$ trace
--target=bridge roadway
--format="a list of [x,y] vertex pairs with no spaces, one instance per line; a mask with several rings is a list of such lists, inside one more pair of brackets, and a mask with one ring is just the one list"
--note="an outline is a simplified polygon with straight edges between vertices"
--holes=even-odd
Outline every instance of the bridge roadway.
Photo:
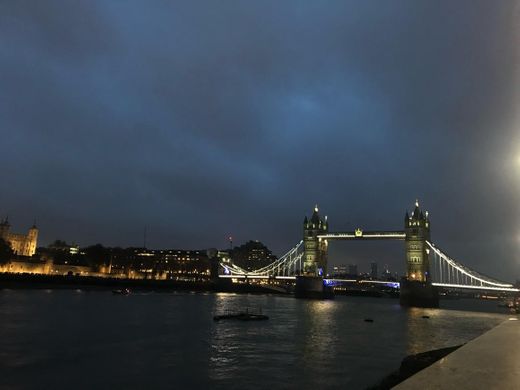
[[397,390],[436,389],[450,390],[469,389],[487,389],[516,390],[520,388],[520,322],[517,317],[512,317],[491,330],[470,342],[393,388]]
[[[517,292],[520,292],[520,288],[510,287],[478,286],[453,284],[437,283],[432,283],[433,286],[451,289],[465,289],[485,291]],[[340,279],[326,278],[325,280],[333,284],[336,283],[349,283],[372,284],[384,284],[395,288],[399,288],[400,284],[399,282],[375,280]],[[267,275],[238,275],[219,275],[220,278],[240,279],[259,280],[269,279],[282,280],[295,280],[296,276],[276,276],[272,277]]]

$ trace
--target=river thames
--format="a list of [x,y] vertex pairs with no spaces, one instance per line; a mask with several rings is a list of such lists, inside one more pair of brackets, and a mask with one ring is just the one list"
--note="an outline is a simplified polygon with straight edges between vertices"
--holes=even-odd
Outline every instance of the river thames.
[[[404,309],[399,306],[398,300],[382,298],[338,297],[330,301],[298,300],[288,296],[184,293],[137,293],[122,297],[105,291],[46,290],[1,290],[0,298],[0,389],[80,388],[84,389],[143,388],[157,389],[198,388],[245,388],[250,389],[331,388],[362,389],[374,384],[398,367],[406,355],[465,343],[510,317],[493,301],[457,300],[441,301],[441,309]],[[231,310],[243,310],[247,308],[269,315],[269,321],[253,322],[213,321],[213,315]],[[375,322],[364,322],[369,317]]]

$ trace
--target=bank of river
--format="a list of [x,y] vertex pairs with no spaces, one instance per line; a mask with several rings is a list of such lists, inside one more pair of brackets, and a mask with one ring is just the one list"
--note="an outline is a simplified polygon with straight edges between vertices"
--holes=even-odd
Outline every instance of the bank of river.
[[262,293],[287,294],[287,290],[280,288],[273,288],[269,286],[242,283],[238,284],[231,283],[231,280],[226,279],[220,280],[216,284],[207,279],[203,278],[191,280],[173,280],[112,278],[90,276],[58,275],[22,274],[0,273],[0,289],[79,289],[84,291],[91,290],[107,290],[127,288],[133,291],[144,291],[169,292],[178,291],[211,292]]

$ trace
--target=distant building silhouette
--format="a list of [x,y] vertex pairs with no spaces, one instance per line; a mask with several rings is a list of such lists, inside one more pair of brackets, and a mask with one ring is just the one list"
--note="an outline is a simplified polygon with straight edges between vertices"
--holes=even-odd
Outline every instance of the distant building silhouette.
[[378,279],[378,264],[376,262],[372,262],[371,265],[371,273],[370,275],[372,279]]
[[31,227],[26,235],[22,234],[10,233],[10,226],[7,216],[0,224],[0,237],[9,243],[15,255],[24,256],[30,257],[35,254],[37,245],[38,231],[37,227],[34,225]]
[[240,246],[233,248],[230,252],[230,256],[234,264],[249,271],[263,267],[275,261],[277,258],[264,244],[257,240],[255,241],[251,240]]
[[201,277],[205,277],[210,275],[210,262],[205,250],[190,250],[172,249],[154,250],[142,248],[126,248],[128,249],[105,248],[108,252],[105,261],[105,266],[100,269],[101,272],[117,276],[126,276],[132,278],[171,279],[195,279]]
[[344,264],[340,264],[342,265],[335,266],[333,267],[332,276],[332,277],[336,278],[355,279],[358,277],[358,268],[357,264],[350,264],[346,265]]
[[341,264],[333,267],[332,276],[335,277],[346,277],[347,273],[348,273],[347,266],[343,264]]
[[393,276],[389,269],[388,264],[385,264],[384,267],[384,269],[381,275],[381,279],[384,280],[390,280],[388,281],[394,280],[394,274]]

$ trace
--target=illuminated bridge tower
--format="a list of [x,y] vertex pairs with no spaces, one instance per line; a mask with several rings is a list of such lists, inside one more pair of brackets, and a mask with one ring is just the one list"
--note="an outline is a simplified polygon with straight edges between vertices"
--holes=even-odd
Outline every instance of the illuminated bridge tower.
[[406,259],[406,276],[401,280],[400,297],[400,303],[404,306],[429,307],[438,307],[438,292],[436,288],[432,286],[431,281],[429,265],[429,252],[426,242],[430,240],[430,222],[428,216],[428,212],[423,212],[420,208],[417,200],[414,209],[411,215],[406,212],[404,224],[406,239],[405,237]]
[[318,239],[318,235],[326,234],[328,232],[327,217],[323,220],[320,218],[317,204],[309,221],[306,216],[303,223],[304,243],[304,265],[303,274],[311,276],[321,276],[326,274],[327,260],[327,241]]
[[325,286],[323,277],[326,273],[327,263],[327,240],[318,237],[328,232],[328,225],[326,217],[322,220],[318,212],[317,204],[310,219],[305,218],[303,223],[304,259],[303,270],[302,274],[296,277],[296,283],[295,296],[298,298],[311,298],[324,299],[333,297],[333,289],[329,286]]
[[406,252],[407,269],[406,275],[409,280],[415,280],[423,282],[430,282],[429,267],[429,260],[426,242],[430,240],[430,224],[427,211],[424,213],[420,210],[418,201],[416,201],[414,210],[410,217],[407,211],[405,216]]

